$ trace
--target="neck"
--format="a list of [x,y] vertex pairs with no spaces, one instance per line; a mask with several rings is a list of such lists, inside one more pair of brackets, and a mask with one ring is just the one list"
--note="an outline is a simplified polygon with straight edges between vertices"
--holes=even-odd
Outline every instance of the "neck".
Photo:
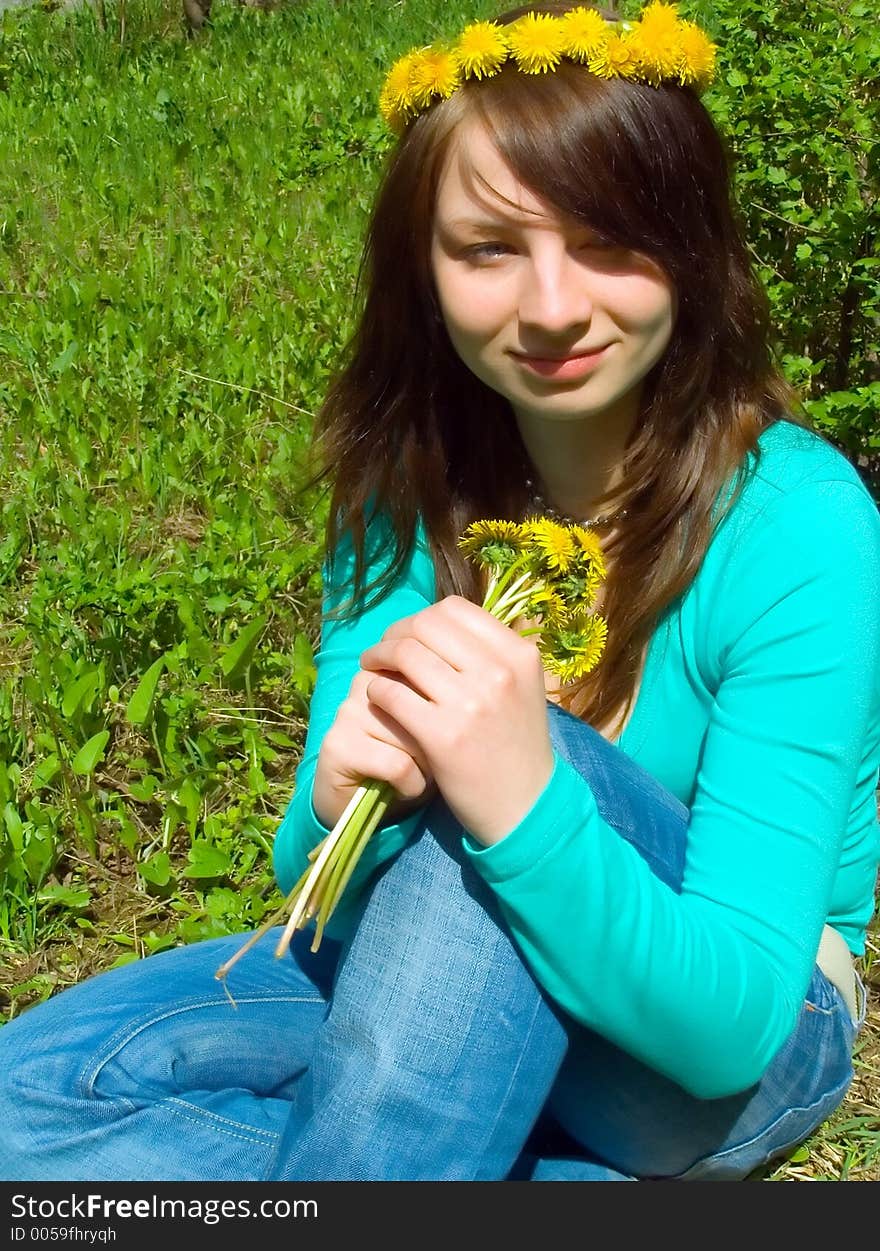
[[546,501],[560,513],[573,517],[590,517],[608,512],[608,506],[602,502],[606,494],[621,483],[625,448],[633,422],[621,422],[619,413],[609,419],[604,415],[587,419],[550,421],[545,418],[517,412],[516,419],[524,445],[535,470],[533,477],[537,488]]

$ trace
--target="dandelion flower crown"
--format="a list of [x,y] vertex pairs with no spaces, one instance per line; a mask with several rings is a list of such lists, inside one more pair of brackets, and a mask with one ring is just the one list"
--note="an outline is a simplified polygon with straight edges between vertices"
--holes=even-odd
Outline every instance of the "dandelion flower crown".
[[701,92],[709,85],[714,75],[716,47],[696,24],[681,19],[674,4],[650,0],[636,22],[608,22],[594,9],[577,6],[558,16],[532,12],[503,27],[487,20],[469,24],[455,41],[414,49],[397,60],[386,76],[380,95],[380,110],[389,128],[400,135],[411,119],[428,109],[435,101],[448,98],[468,80],[492,77],[511,61],[520,72],[535,75],[555,70],[563,60],[578,62],[600,78],[624,78],[658,86],[662,83],[675,83]]

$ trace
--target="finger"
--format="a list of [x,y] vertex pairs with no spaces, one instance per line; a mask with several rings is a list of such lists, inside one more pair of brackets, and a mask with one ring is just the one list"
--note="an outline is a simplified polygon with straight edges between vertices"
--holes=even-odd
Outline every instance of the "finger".
[[403,678],[424,698],[436,703],[454,698],[456,683],[461,680],[461,672],[414,636],[406,637],[380,641],[361,655],[361,668],[370,671],[386,671]]
[[418,799],[434,784],[430,772],[423,769],[410,753],[402,751],[383,741],[377,740],[372,766],[368,771],[370,777],[388,782],[399,796],[406,799]]
[[388,713],[404,730],[418,740],[420,731],[429,730],[435,706],[410,687],[407,683],[385,673],[372,675],[367,683],[366,692],[368,701]]
[[424,776],[429,777],[431,772],[426,757],[418,741],[396,720],[383,708],[371,700],[367,705],[366,712],[368,721],[367,732],[376,740],[406,753],[413,759]]
[[386,743],[408,753],[416,762],[420,769],[425,773],[429,768],[426,757],[418,741],[385,710],[368,699],[366,689],[374,674],[359,669],[352,682],[349,694],[349,700],[356,711],[358,725],[369,735],[380,742]]
[[477,670],[502,650],[514,649],[523,642],[509,627],[496,620],[488,611],[458,596],[449,596],[417,613],[393,623],[384,631],[381,642],[406,637],[415,637],[454,668],[461,672]]

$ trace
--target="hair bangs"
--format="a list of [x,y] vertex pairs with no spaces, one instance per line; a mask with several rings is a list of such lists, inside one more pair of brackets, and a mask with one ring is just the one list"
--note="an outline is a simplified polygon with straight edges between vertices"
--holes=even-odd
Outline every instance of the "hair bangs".
[[[575,64],[563,63],[552,74],[527,76],[506,65],[494,78],[469,85],[457,93],[457,121],[472,120],[485,128],[502,158],[519,180],[545,202],[614,243],[650,257],[666,271],[677,287],[687,282],[696,262],[705,265],[707,254],[722,258],[729,243],[723,227],[728,192],[725,157],[719,145],[708,142],[710,169],[694,169],[708,145],[700,101],[681,88],[658,88],[619,79],[604,80]],[[725,203],[723,208],[706,201],[706,185],[714,186]],[[467,155],[459,144],[463,172],[467,170]]]

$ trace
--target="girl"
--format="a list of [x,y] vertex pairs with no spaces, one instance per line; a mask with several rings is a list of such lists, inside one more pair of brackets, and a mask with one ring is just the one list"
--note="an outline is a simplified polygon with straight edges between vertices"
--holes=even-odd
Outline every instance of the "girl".
[[[372,838],[317,954],[302,931],[283,962],[260,943],[229,977],[235,1009],[214,976],[241,936],[181,948],[93,979],[26,1014],[2,1030],[0,1168],[5,1178],[108,1179],[615,1180],[744,1178],[810,1134],[844,1099],[866,998],[851,959],[863,951],[879,857],[875,796],[880,758],[880,518],[862,480],[844,457],[805,425],[769,354],[767,312],[731,208],[724,148],[698,96],[711,74],[715,50],[702,32],[656,1],[629,27],[588,8],[542,4],[469,26],[445,48],[414,51],[390,69],[381,110],[399,136],[375,204],[366,246],[366,300],[348,360],[319,414],[317,448],[333,479],[318,676],[294,794],[276,837],[275,869],[288,891],[365,776],[393,783],[398,799]],[[584,679],[561,687],[544,673],[535,644],[479,608],[483,588],[455,541],[475,518],[521,518],[539,512],[596,526],[609,566],[601,606],[610,633],[600,664]]]

